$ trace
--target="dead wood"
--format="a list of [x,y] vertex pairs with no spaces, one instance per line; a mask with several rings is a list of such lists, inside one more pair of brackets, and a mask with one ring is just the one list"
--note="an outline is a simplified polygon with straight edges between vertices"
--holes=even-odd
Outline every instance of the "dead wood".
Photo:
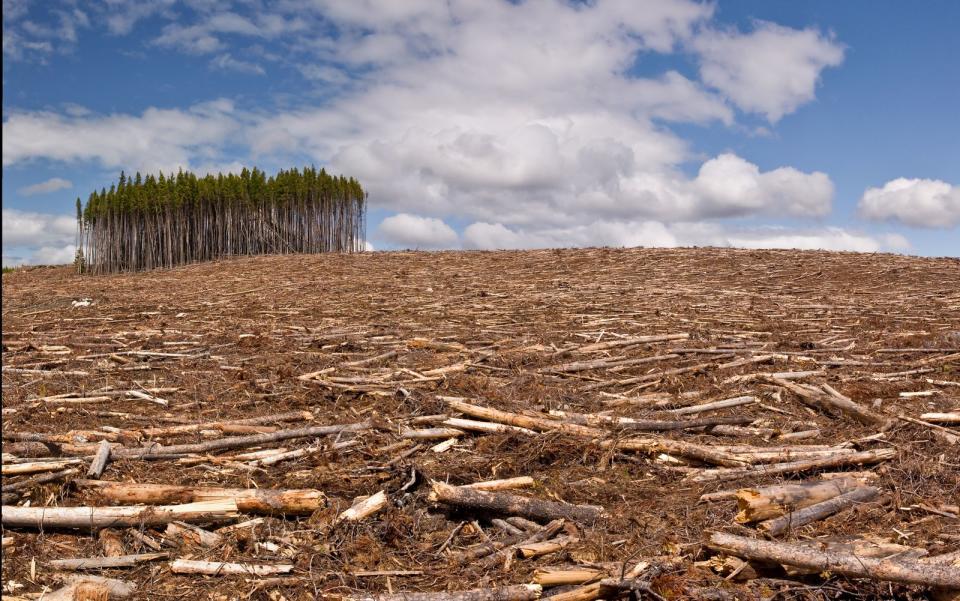
[[830,552],[815,550],[800,544],[757,540],[718,532],[711,535],[707,544],[711,549],[752,560],[772,562],[847,576],[951,589],[960,589],[960,569],[949,565],[925,563],[904,558],[889,558],[881,559],[862,557],[850,552]]
[[548,520],[565,519],[590,525],[605,515],[602,507],[590,505],[575,505],[525,497],[504,493],[486,492],[465,487],[456,487],[434,480],[430,496],[430,501],[461,508],[488,511],[499,514],[514,515],[537,520]]

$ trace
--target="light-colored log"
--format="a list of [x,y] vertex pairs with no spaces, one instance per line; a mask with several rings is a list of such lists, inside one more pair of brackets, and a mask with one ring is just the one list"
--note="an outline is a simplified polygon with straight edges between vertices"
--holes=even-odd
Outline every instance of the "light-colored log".
[[178,574],[198,574],[215,576],[220,575],[242,575],[267,576],[291,573],[294,566],[289,564],[255,564],[177,559],[171,563],[171,572]]
[[497,588],[459,591],[421,592],[408,592],[367,596],[354,596],[343,598],[349,601],[535,601],[541,597],[542,587],[537,584],[522,584]]
[[111,442],[104,440],[100,442],[87,473],[87,478],[99,478],[103,473],[110,458],[111,450]]
[[124,555],[113,557],[96,557],[53,560],[47,561],[51,567],[62,570],[75,571],[133,567],[140,564],[167,558],[169,553],[149,553],[145,554]]
[[340,513],[338,517],[338,521],[349,521],[354,522],[362,520],[386,508],[389,503],[389,499],[384,491],[379,491],[373,495],[359,499],[349,508]]
[[512,478],[477,482],[465,485],[465,487],[483,491],[492,491],[507,490],[521,488],[528,488],[534,486],[536,483],[532,477],[526,476]]
[[805,525],[824,518],[860,503],[871,501],[880,495],[880,490],[875,487],[866,486],[853,489],[847,492],[829,499],[791,512],[779,517],[764,521],[758,525],[758,529],[771,536],[778,536],[791,529]]
[[57,528],[95,530],[99,528],[145,526],[165,524],[172,521],[207,522],[237,517],[237,503],[230,499],[176,505],[145,507],[34,507],[2,506],[2,526],[13,528],[26,528],[53,529]]
[[813,505],[840,495],[862,486],[861,482],[851,478],[839,478],[835,479],[814,481],[797,484],[786,484],[755,488],[746,488],[735,492],[739,512],[734,519],[739,523],[749,523],[778,517],[797,509]]
[[248,513],[277,514],[308,514],[326,505],[327,498],[321,491],[310,489],[244,489],[148,484],[87,480],[75,480],[75,485],[82,489],[94,490],[98,495],[111,502],[121,504],[166,504],[229,500],[235,502],[240,511]]
[[799,544],[759,540],[718,532],[711,535],[707,545],[712,549],[752,560],[771,562],[853,577],[951,589],[960,589],[960,568],[951,566],[901,558],[867,558],[848,552],[827,552],[814,549]]

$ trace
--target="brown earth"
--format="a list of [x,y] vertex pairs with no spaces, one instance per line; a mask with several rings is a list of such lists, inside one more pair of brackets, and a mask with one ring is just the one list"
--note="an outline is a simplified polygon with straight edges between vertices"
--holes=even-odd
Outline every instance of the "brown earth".
[[[380,592],[460,590],[529,582],[536,567],[609,562],[631,566],[644,557],[667,563],[649,582],[662,598],[817,599],[925,599],[934,593],[919,587],[829,575],[790,576],[777,566],[760,566],[756,578],[727,580],[699,562],[715,554],[703,545],[710,529],[755,536],[753,527],[733,525],[734,501],[697,502],[702,493],[816,477],[814,472],[700,484],[689,479],[707,467],[691,459],[606,449],[600,441],[553,431],[534,435],[468,433],[444,453],[431,449],[440,439],[397,448],[402,429],[440,426],[420,417],[454,413],[437,395],[464,397],[475,404],[540,415],[551,410],[653,419],[748,416],[754,429],[723,436],[708,429],[639,434],[711,445],[842,445],[861,450],[894,448],[896,457],[877,465],[837,468],[874,471],[885,502],[861,505],[781,536],[786,541],[841,535],[868,536],[941,554],[960,549],[960,522],[951,509],[960,499],[960,444],[950,444],[950,433],[896,418],[960,409],[960,261],[878,254],[700,249],[593,249],[504,252],[403,252],[245,258],[148,273],[93,277],[76,275],[67,267],[27,269],[3,275],[3,452],[24,433],[71,434],[77,444],[120,428],[125,446],[139,447],[143,428],[241,419],[298,410],[311,411],[312,423],[267,424],[280,428],[352,423],[373,417],[377,428],[336,438],[358,444],[252,470],[207,456],[196,461],[120,459],[109,462],[102,480],[207,486],[320,489],[329,503],[308,517],[274,516],[210,549],[181,542],[165,549],[174,558],[295,565],[284,581],[235,576],[174,575],[167,560],[95,573],[135,582],[141,599],[301,599]],[[608,515],[594,524],[567,525],[581,539],[555,554],[500,565],[452,565],[448,553],[504,536],[483,512],[447,509],[429,502],[430,478],[456,484],[531,475],[537,485],[514,494],[603,507]],[[5,594],[28,595],[58,581],[47,560],[103,555],[97,534],[5,528],[2,576]],[[830,386],[892,422],[885,432],[842,415],[811,409],[794,394],[767,381],[729,378],[746,373],[823,371],[790,381]],[[110,504],[68,482],[56,482],[24,489],[15,504],[62,506]],[[332,525],[331,518],[359,497],[385,490],[391,502],[387,509],[361,522]],[[170,405],[125,396],[83,404],[45,397],[160,387],[177,390],[155,394]],[[712,401],[753,394],[760,402],[686,417],[664,412],[666,408]],[[558,373],[547,368],[584,360],[626,360],[661,354],[677,355],[663,360]],[[587,345],[646,335],[684,333],[688,339],[581,350]],[[163,438],[163,445],[196,442],[225,435],[216,431]],[[335,441],[329,437],[274,443],[292,449]],[[126,553],[150,552],[120,529]],[[785,442],[781,433],[818,430],[813,438]],[[399,571],[416,574],[357,576],[358,571]],[[345,365],[391,351],[397,353],[359,366]],[[767,359],[729,368],[725,363],[758,357]],[[671,376],[665,370],[694,365],[700,368]],[[161,540],[163,527],[143,530]],[[326,370],[307,381],[297,376]],[[26,476],[4,477],[5,486]]]

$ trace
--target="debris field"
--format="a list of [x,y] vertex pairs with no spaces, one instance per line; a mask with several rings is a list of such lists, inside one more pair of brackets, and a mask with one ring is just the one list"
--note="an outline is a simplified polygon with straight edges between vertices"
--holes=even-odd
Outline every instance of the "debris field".
[[586,249],[488,252],[396,252],[240,258],[136,274],[81,276],[67,267],[23,269],[3,275],[3,599],[376,599],[382,601],[592,601],[596,599],[957,599],[960,580],[960,260],[878,254],[720,249]]

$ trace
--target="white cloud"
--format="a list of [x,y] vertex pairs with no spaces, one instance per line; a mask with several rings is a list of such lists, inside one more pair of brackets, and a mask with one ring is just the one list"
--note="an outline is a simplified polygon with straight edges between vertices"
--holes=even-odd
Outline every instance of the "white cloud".
[[[459,237],[441,219],[475,222],[464,233],[464,245],[601,244],[684,244],[670,224],[707,219],[761,216],[819,218],[829,212],[834,188],[827,174],[784,166],[767,171],[734,154],[723,154],[704,162],[693,178],[683,168],[702,159],[664,123],[734,124],[734,113],[724,94],[740,105],[732,89],[712,83],[720,94],[672,70],[652,78],[629,75],[632,66],[650,53],[669,53],[703,39],[718,44],[718,61],[742,82],[753,83],[755,67],[738,63],[745,48],[760,50],[780,39],[786,43],[779,55],[792,86],[775,73],[760,89],[770,100],[761,110],[777,117],[811,98],[825,54],[813,51],[835,43],[814,31],[798,31],[761,24],[750,35],[721,34],[707,28],[714,6],[687,0],[660,0],[640,10],[629,0],[592,3],[451,1],[438,10],[435,2],[367,0],[349,3],[315,0],[311,8],[281,17],[250,10],[242,14],[209,4],[196,8],[197,19],[168,24],[157,44],[237,60],[223,49],[227,35],[296,40],[301,54],[289,63],[324,86],[323,105],[258,112],[242,112],[223,100],[183,109],[148,109],[140,115],[8,111],[4,124],[3,165],[38,159],[95,161],[106,167],[148,170],[230,164],[238,157],[262,163],[314,162],[357,177],[370,193],[371,206],[403,214],[408,221],[386,221],[381,235],[392,244],[426,247],[456,245]],[[319,17],[337,36],[319,36],[302,24]]]
[[755,23],[753,31],[747,33],[707,30],[693,38],[692,46],[701,56],[700,74],[704,82],[720,91],[743,110],[764,114],[772,123],[815,98],[815,90],[822,70],[842,63],[845,49],[831,37],[815,29],[797,30],[761,21]]
[[399,247],[425,249],[450,248],[458,245],[458,235],[453,229],[441,220],[436,218],[423,217],[402,213],[384,219],[380,224],[376,233],[387,242]]
[[60,265],[73,263],[75,259],[76,247],[71,244],[61,247],[55,247],[45,246],[40,248],[33,252],[29,260],[30,264],[41,265]]
[[940,180],[898,178],[888,182],[882,188],[870,188],[865,191],[858,204],[859,213],[866,219],[896,221],[910,226],[926,228],[950,228],[960,224],[960,187]]
[[238,127],[232,103],[224,99],[196,105],[186,110],[149,108],[140,116],[123,114],[79,116],[42,111],[26,112],[10,112],[3,124],[2,154],[4,166],[39,158],[67,161],[93,160],[109,168],[124,168],[154,171],[158,169],[170,170],[191,165],[191,159],[209,159]]
[[234,58],[230,53],[224,53],[216,57],[210,61],[210,66],[215,69],[226,70],[258,75],[265,75],[266,71],[258,64]]
[[753,248],[771,248],[841,250],[872,252],[883,250],[903,250],[909,248],[909,242],[899,234],[872,236],[835,227],[804,229],[768,226],[764,227],[730,227],[719,224],[686,222],[670,224],[653,221],[596,221],[587,225],[580,225],[563,228],[508,228],[502,224],[478,222],[466,227],[463,236],[463,247],[474,249],[498,249],[602,246],[621,247],[645,246],[652,247],[703,246]]
[[75,239],[77,228],[76,218],[65,215],[56,215],[23,211],[16,209],[3,208],[2,213],[2,239],[4,248],[11,247],[29,247],[34,248],[45,246],[65,245]]
[[758,167],[733,154],[723,154],[704,163],[693,183],[694,189],[703,199],[702,215],[725,217],[764,213],[781,216],[818,217],[829,214],[834,193],[833,184],[827,175],[820,172],[804,173],[788,166],[761,173]]
[[64,189],[68,189],[73,186],[72,182],[63,178],[55,177],[42,182],[20,188],[18,191],[19,195],[30,196],[49,193]]

